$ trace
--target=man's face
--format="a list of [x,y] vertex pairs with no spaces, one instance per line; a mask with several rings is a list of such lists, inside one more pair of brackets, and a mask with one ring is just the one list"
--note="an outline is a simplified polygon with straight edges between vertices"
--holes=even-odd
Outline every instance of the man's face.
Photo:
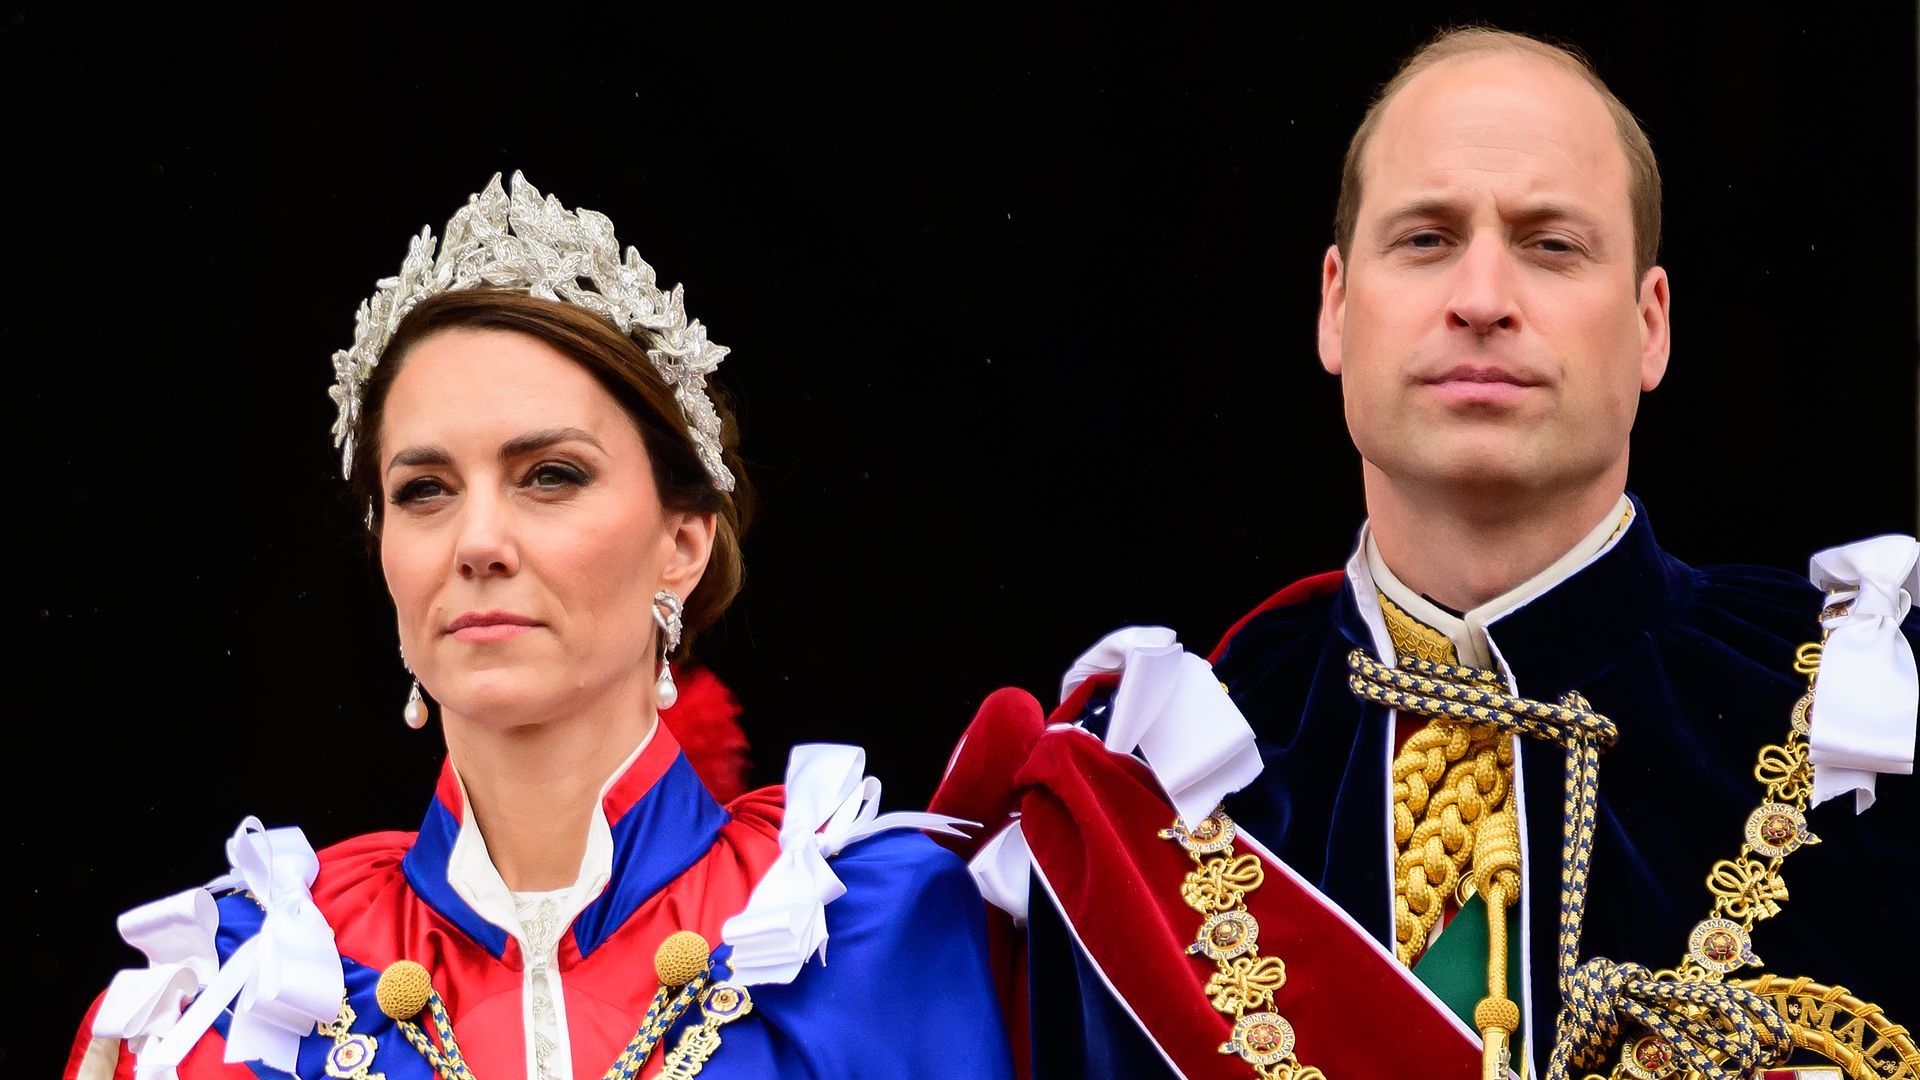
[[1320,352],[1326,369],[1341,376],[1349,431],[1368,466],[1395,482],[1478,492],[1544,492],[1585,483],[1624,484],[1629,434],[1641,391],[1654,388],[1664,371],[1668,349],[1666,276],[1657,266],[1636,283],[1627,160],[1606,105],[1584,81],[1537,58],[1490,52],[1447,60],[1417,77],[1388,104],[1363,159],[1362,199],[1348,259],[1329,249],[1323,270]]

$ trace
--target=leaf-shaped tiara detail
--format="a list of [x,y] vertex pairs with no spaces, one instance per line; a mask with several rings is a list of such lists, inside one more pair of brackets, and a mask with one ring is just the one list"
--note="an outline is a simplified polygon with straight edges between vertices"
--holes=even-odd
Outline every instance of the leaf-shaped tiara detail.
[[440,292],[483,286],[524,289],[534,297],[573,304],[608,318],[622,333],[648,330],[647,355],[679,404],[697,454],[717,488],[731,492],[736,481],[722,460],[720,420],[705,385],[729,350],[708,340],[704,326],[686,317],[682,287],[661,292],[653,270],[631,246],[622,253],[607,216],[584,208],[569,212],[552,194],[544,197],[516,170],[508,196],[498,174],[449,219],[437,258],[430,225],[412,238],[399,275],[378,280],[375,294],[358,306],[354,344],[332,355],[337,384],[328,391],[340,411],[331,432],[342,453],[342,476],[349,476],[359,430],[363,389],[400,322],[421,301]]

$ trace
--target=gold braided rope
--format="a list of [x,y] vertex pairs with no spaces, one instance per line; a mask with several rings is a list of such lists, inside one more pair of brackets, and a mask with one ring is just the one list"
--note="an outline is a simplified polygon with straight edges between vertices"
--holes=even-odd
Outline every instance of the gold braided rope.
[[1290,1023],[1275,1010],[1275,996],[1286,980],[1285,963],[1277,957],[1261,957],[1258,946],[1259,924],[1245,905],[1245,897],[1264,884],[1264,870],[1255,854],[1236,854],[1232,844],[1236,826],[1220,807],[1191,827],[1178,818],[1158,835],[1181,844],[1197,867],[1182,880],[1181,899],[1205,917],[1188,952],[1216,963],[1205,990],[1213,1007],[1235,1019],[1230,1038],[1218,1048],[1222,1054],[1235,1054],[1248,1063],[1262,1080],[1327,1080],[1319,1068],[1302,1065],[1294,1053],[1295,1035]]
[[1597,812],[1599,750],[1616,742],[1618,731],[1612,721],[1594,711],[1578,693],[1569,693],[1557,704],[1526,699],[1491,688],[1500,679],[1470,669],[1408,658],[1402,668],[1387,667],[1357,648],[1349,654],[1349,688],[1362,698],[1393,709],[1475,723],[1489,723],[1563,746],[1566,756],[1557,973],[1563,1001],[1547,1072],[1549,1080],[1565,1080],[1571,1068],[1596,1064],[1617,1042],[1623,1020],[1635,1020],[1662,1036],[1683,1060],[1714,1080],[1738,1080],[1760,1066],[1783,1060],[1792,1047],[1792,1035],[1781,1016],[1755,995],[1739,987],[1655,977],[1637,964],[1617,964],[1602,957],[1579,961],[1580,931],[1584,920]]
[[[1450,897],[1472,880],[1468,871],[1477,848],[1476,827],[1481,818],[1503,812],[1511,815],[1512,738],[1495,726],[1465,724],[1445,718],[1432,720],[1411,736],[1391,763],[1391,785],[1396,855],[1394,881],[1395,949],[1399,961],[1410,966],[1426,944]],[[1456,652],[1449,638],[1415,619],[1381,593],[1377,596],[1397,655],[1448,664],[1456,664]],[[1517,900],[1517,889],[1506,898]]]
[[[1476,1005],[1472,1019],[1483,1040],[1482,1080],[1506,1077],[1512,1036],[1520,1028],[1521,1012],[1506,990],[1508,947],[1505,911],[1519,900],[1521,885],[1517,816],[1512,801],[1513,737],[1494,725],[1472,725],[1434,717],[1403,746],[1391,766],[1396,863],[1394,908],[1396,957],[1408,967],[1426,946],[1450,895],[1464,905],[1468,888],[1481,893],[1488,917],[1487,994]],[[1452,665],[1458,656],[1452,640],[1401,609],[1382,592],[1377,595],[1396,656]],[[1504,689],[1495,672],[1483,673],[1490,688]]]
[[1483,818],[1511,810],[1512,737],[1495,727],[1436,720],[1412,734],[1392,764],[1394,831],[1396,845],[1395,886],[1396,956],[1408,966],[1425,947],[1449,897],[1456,894],[1470,867],[1476,847],[1476,827]]
[[1518,1005],[1507,995],[1508,946],[1506,909],[1518,901],[1522,881],[1517,819],[1510,807],[1484,819],[1478,828],[1473,859],[1473,883],[1486,904],[1489,936],[1487,967],[1487,995],[1476,1005],[1473,1021],[1483,1038],[1482,1080],[1502,1080],[1507,1074],[1509,1062],[1509,1041],[1523,1019]]

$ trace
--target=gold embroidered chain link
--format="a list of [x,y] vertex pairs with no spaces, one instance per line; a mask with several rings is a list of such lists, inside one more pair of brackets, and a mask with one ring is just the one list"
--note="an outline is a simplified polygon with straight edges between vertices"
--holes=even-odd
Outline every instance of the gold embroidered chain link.
[[[1729,972],[1762,962],[1751,948],[1751,934],[1757,922],[1779,915],[1790,893],[1780,871],[1786,857],[1797,849],[1821,842],[1808,828],[1804,817],[1812,791],[1812,771],[1807,740],[1814,701],[1813,689],[1823,650],[1823,641],[1803,643],[1796,649],[1794,671],[1807,678],[1808,688],[1791,709],[1789,730],[1784,740],[1761,747],[1752,773],[1764,790],[1764,800],[1747,818],[1744,841],[1734,858],[1715,861],[1704,882],[1713,899],[1709,917],[1695,925],[1689,936],[1687,954],[1670,974],[1691,982],[1722,983]],[[1647,1034],[1625,1045],[1610,1080],[1662,1080],[1686,1072],[1672,1048],[1657,1035]],[[1603,1080],[1598,1074],[1589,1074],[1586,1080]]]
[[1283,960],[1259,955],[1257,922],[1245,906],[1245,898],[1264,883],[1264,870],[1256,854],[1236,854],[1232,844],[1236,828],[1221,808],[1190,828],[1180,818],[1158,834],[1181,844],[1197,867],[1186,874],[1181,887],[1182,900],[1205,917],[1188,952],[1215,962],[1205,990],[1213,1007],[1235,1019],[1231,1035],[1219,1052],[1237,1055],[1250,1064],[1261,1080],[1327,1080],[1319,1069],[1301,1064],[1294,1052],[1295,1037],[1291,1024],[1275,1010],[1276,995],[1287,979]]

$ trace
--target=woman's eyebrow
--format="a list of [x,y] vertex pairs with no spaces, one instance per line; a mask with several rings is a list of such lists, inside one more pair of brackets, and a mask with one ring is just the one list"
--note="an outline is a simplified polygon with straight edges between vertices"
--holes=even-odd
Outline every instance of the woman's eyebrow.
[[451,464],[451,455],[442,447],[429,445],[407,448],[397,452],[390,462],[386,472],[391,473],[395,468],[414,466],[445,466]]
[[584,442],[606,454],[605,448],[591,433],[576,427],[558,427],[531,432],[514,438],[501,445],[499,456],[503,461],[533,453],[564,442],[575,441]]

